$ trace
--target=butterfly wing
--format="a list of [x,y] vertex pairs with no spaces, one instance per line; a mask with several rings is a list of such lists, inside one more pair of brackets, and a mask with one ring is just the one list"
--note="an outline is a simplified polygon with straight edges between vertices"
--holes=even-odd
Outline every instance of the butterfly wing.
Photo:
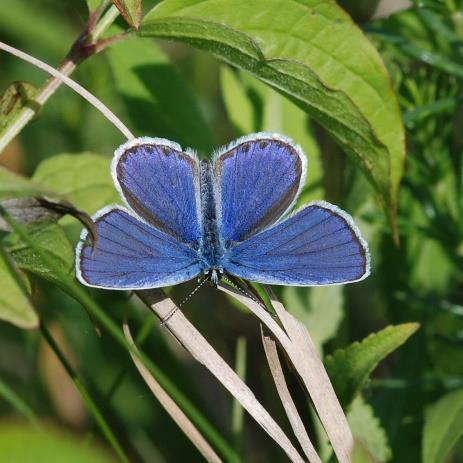
[[269,228],[230,248],[225,258],[224,271],[244,279],[269,284],[303,286],[338,284],[359,281],[369,275],[370,263],[368,247],[350,216],[339,208],[323,201],[310,204],[287,219]]
[[92,249],[92,244],[87,242],[87,231],[83,230],[80,242],[76,251],[76,273],[79,280],[85,285],[109,289],[129,289],[136,290],[173,285],[193,278],[201,272],[197,251],[190,246],[181,242],[175,237],[139,220],[123,209],[114,206],[105,208],[98,212],[93,218],[97,232],[96,248]]
[[125,143],[116,151],[112,166],[112,173],[115,184],[128,206],[134,211],[146,222],[186,243],[199,242],[201,234],[200,230],[199,165],[196,156],[189,152],[183,152],[180,146],[167,140],[155,138],[142,137]]
[[287,138],[275,134],[259,133],[238,140],[217,155],[213,163],[218,211],[219,226],[223,242],[227,248],[228,243],[242,241],[277,221],[294,203],[305,179],[306,159],[301,149]]

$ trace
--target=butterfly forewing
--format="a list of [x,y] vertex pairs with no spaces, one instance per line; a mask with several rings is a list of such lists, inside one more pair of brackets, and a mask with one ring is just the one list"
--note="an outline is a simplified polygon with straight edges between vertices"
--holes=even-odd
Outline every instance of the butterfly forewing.
[[238,140],[225,151],[217,156],[214,161],[214,175],[216,183],[216,202],[218,206],[218,216],[221,236],[224,243],[241,241],[272,224],[280,218],[294,202],[304,181],[306,165],[305,157],[299,148],[293,144],[287,139],[279,135],[264,133],[260,133]]
[[324,202],[317,202],[308,205],[286,220],[230,248],[227,252],[224,265],[225,271],[244,279],[270,284],[306,286],[346,283],[360,280],[368,276],[370,268],[368,248],[349,215],[335,206]]
[[182,151],[179,145],[164,139],[143,138],[123,144],[116,152],[112,166],[112,171],[115,183],[129,207],[135,211],[143,220],[176,237],[182,242],[191,243],[199,241],[201,236],[199,198],[199,168],[198,161],[194,155]]

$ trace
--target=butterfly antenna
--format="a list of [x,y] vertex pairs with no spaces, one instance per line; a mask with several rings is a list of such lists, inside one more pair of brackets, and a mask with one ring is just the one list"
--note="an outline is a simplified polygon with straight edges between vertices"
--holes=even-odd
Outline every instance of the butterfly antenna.
[[205,277],[203,277],[201,281],[199,281],[198,285],[183,299],[179,305],[174,307],[166,316],[162,321],[161,320],[160,326],[164,326],[176,312],[178,310],[188,301],[192,298],[192,297],[205,283],[205,282],[209,280]]
[[263,308],[267,311],[269,312],[268,308],[266,306],[263,301],[257,298],[252,294],[247,291],[243,287],[237,280],[233,281],[229,278],[223,274],[222,279],[229,283],[229,284],[240,292],[244,295],[252,300]]

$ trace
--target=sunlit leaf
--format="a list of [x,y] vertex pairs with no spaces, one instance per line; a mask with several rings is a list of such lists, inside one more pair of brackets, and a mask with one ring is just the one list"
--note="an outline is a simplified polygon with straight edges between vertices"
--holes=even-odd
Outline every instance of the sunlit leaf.
[[40,163],[34,174],[32,179],[45,187],[60,193],[77,208],[91,215],[105,205],[121,201],[113,182],[110,171],[111,158],[91,153],[85,152],[74,154],[60,154],[47,159]]
[[177,141],[183,146],[189,146],[204,153],[209,153],[214,146],[209,128],[206,123],[196,100],[181,76],[172,66],[165,54],[151,40],[129,40],[111,47],[107,52],[114,78],[114,85],[121,95],[126,106],[127,112],[138,135],[162,137]]
[[142,18],[142,0],[111,0],[114,5],[116,6],[123,17],[129,25],[131,27],[138,29]]
[[99,446],[93,442],[89,442],[83,445],[82,440],[82,436],[76,436],[47,425],[45,429],[40,429],[9,421],[4,421],[0,426],[0,439],[1,457],[3,461],[13,463],[25,463],[29,462],[40,463],[65,462],[68,463],[106,463],[113,462],[114,458],[109,455]]
[[423,446],[422,450],[424,463],[443,463],[450,451],[457,441],[463,434],[463,389],[459,389],[444,396],[428,409],[426,416],[423,437]]
[[403,344],[420,326],[416,323],[407,323],[399,325],[391,325],[380,331],[370,335],[360,342],[356,342],[345,348],[335,351],[333,355],[326,356],[325,365],[338,397],[344,408],[348,407],[366,382],[371,373],[384,358]]
[[232,71],[229,67],[225,65],[221,67],[220,75],[222,95],[229,118],[239,135],[242,135],[260,131],[261,127],[256,127],[256,117],[255,110],[244,85],[238,74]]
[[23,197],[37,196],[43,194],[53,194],[53,193],[40,185],[28,179],[16,174],[1,166],[0,167],[0,200]]
[[38,317],[25,293],[26,287],[25,281],[22,288],[18,279],[22,277],[18,274],[13,274],[14,270],[11,263],[6,259],[10,259],[0,245],[0,319],[7,321],[21,328],[33,328],[37,326],[38,322]]
[[240,0],[166,0],[155,7],[146,15],[140,27],[140,35],[179,40],[208,51],[227,62],[249,71],[293,100],[307,111],[333,135],[346,151],[354,155],[389,207],[392,220],[395,213],[397,191],[403,169],[404,149],[404,132],[397,103],[387,72],[376,50],[341,8],[333,2],[321,2],[313,0],[259,0],[255,2]]

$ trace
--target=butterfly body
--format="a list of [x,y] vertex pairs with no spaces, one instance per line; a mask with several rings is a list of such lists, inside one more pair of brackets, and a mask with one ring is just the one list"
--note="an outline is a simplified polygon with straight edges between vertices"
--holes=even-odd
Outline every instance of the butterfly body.
[[98,236],[95,250],[87,240],[87,231],[83,231],[76,252],[76,272],[80,281],[89,286],[113,289],[144,289],[177,284],[203,274],[215,285],[224,273],[248,280],[271,284],[306,286],[346,283],[361,280],[369,274],[370,266],[368,247],[350,216],[335,206],[323,201],[312,202],[294,213],[290,212],[305,182],[306,158],[299,146],[279,134],[259,133],[238,140],[216,154],[213,159],[200,161],[192,151],[183,151],[179,145],[168,140],[144,137],[127,142],[116,151],[112,166],[113,179],[128,209],[110,205],[94,215]]
[[199,250],[199,254],[204,264],[203,272],[206,273],[219,270],[223,271],[223,258],[225,250],[223,244],[220,234],[217,213],[217,208],[215,196],[212,169],[212,165],[209,161],[205,160],[200,162],[200,181],[202,226],[203,232]]

